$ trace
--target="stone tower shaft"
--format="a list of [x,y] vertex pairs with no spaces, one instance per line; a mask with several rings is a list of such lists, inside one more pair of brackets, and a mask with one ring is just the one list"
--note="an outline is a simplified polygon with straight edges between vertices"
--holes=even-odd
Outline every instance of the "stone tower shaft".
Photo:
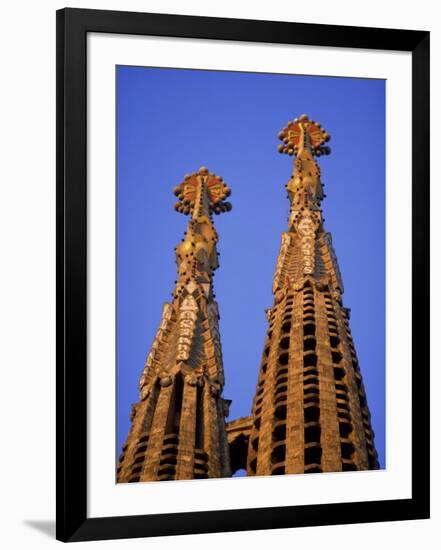
[[324,230],[321,203],[324,196],[320,170],[315,158],[330,152],[326,144],[330,137],[319,124],[303,115],[286,126],[278,135],[282,141],[278,151],[295,157],[293,174],[286,186],[290,203],[290,212],[287,231],[282,234],[282,241],[273,282],[274,305],[267,312],[269,325],[266,337],[256,392],[253,402],[251,431],[248,446],[247,475],[267,475],[377,469],[378,465],[369,411],[357,357],[349,326],[349,311],[342,303],[343,286],[331,236]]
[[173,190],[179,199],[175,206],[176,211],[191,215],[185,236],[175,249],[178,274],[171,303],[164,303],[161,321],[140,379],[140,400],[132,408],[131,427],[120,457],[117,470],[117,481],[122,482],[223,477],[231,475],[224,417],[227,413],[229,402],[223,399],[224,376],[218,322],[219,314],[213,291],[213,274],[218,265],[217,236],[212,219],[212,212],[217,214],[231,210],[231,204],[223,200],[231,193],[221,178],[203,168],[197,172],[189,175]]

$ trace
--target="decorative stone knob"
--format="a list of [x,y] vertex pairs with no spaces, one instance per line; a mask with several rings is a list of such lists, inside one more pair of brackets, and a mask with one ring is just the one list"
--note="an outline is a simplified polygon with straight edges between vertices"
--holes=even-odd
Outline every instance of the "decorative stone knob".
[[167,387],[171,385],[173,381],[171,376],[167,375],[164,375],[160,377],[160,383],[161,387]]

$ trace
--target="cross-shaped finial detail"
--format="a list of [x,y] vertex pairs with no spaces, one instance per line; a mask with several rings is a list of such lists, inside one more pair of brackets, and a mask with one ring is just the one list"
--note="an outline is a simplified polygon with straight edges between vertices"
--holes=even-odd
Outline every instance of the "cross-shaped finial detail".
[[173,191],[179,200],[174,206],[177,211],[186,214],[194,213],[196,210],[198,215],[211,213],[220,214],[220,213],[230,211],[232,207],[231,203],[223,201],[231,194],[231,189],[226,185],[221,177],[209,171],[206,167],[201,167],[198,171],[185,176],[183,181],[179,185],[175,187]]
[[308,149],[316,156],[325,155],[330,153],[330,147],[323,145],[330,139],[330,135],[322,128],[320,124],[310,119],[307,115],[303,114],[300,117],[288,122],[287,126],[277,135],[282,142],[278,147],[279,152],[291,155],[297,155],[300,150],[304,149]]

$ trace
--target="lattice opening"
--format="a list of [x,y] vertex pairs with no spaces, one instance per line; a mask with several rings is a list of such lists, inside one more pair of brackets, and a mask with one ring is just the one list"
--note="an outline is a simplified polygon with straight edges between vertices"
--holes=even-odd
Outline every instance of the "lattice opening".
[[345,375],[345,370],[341,367],[334,367],[334,376],[335,380],[339,380],[339,381],[343,379]]
[[312,366],[316,366],[317,364],[317,355],[314,353],[311,353],[304,355],[303,362],[304,360],[304,367]]
[[341,411],[345,411],[350,412],[350,409],[348,403],[344,401],[337,399],[337,409]]
[[304,376],[303,382],[304,386],[311,385],[316,385],[318,388],[319,380],[317,375],[310,374],[306,376]]
[[274,465],[275,464],[282,462],[285,460],[286,452],[286,448],[285,444],[277,444],[273,449],[271,455],[271,461]]
[[315,422],[319,420],[320,416],[320,408],[317,406],[313,405],[304,408],[304,418],[305,422]]
[[273,431],[272,437],[274,442],[284,441],[286,438],[286,425],[284,424],[279,424]]
[[304,351],[310,351],[315,349],[316,347],[316,340],[317,339],[309,337],[311,338],[305,338],[303,343],[303,347]]
[[341,442],[341,454],[342,458],[349,459],[351,458],[355,450],[353,444],[349,442]]
[[288,377],[285,375],[278,375],[276,379],[276,386],[278,386],[282,384],[286,384],[288,381]]
[[208,477],[207,473],[200,472],[196,470],[195,470],[193,475],[194,479],[207,479]]
[[330,335],[330,341],[331,347],[336,348],[337,348],[340,342],[340,338],[337,336]]
[[290,342],[290,338],[289,337],[285,337],[281,339],[280,344],[280,348],[285,349],[289,349]]
[[[181,412],[183,395],[183,381],[181,375],[177,375],[175,378],[174,385],[172,388],[162,388],[161,391],[168,391],[172,389],[172,394],[169,406],[165,430],[167,435],[165,437],[173,436],[178,438]],[[164,439],[163,443],[165,443]]]
[[322,468],[318,465],[311,465],[306,467],[305,468],[304,473],[308,474],[313,473],[321,473],[323,472]]
[[317,368],[315,367],[306,367],[308,368],[304,368],[304,374],[305,380],[307,376],[313,375],[318,377],[319,373]]
[[319,395],[309,395],[303,399],[305,404],[314,403],[319,404],[320,400],[318,396]]
[[339,432],[341,437],[346,438],[347,438],[352,431],[353,429],[352,424],[349,422],[339,422]]
[[169,467],[163,467],[158,470],[158,477],[161,476],[174,476],[175,474],[175,468],[171,466]]
[[304,435],[305,443],[307,443],[320,442],[321,432],[321,428],[318,426],[307,426],[309,427],[305,427]]
[[281,394],[276,397],[275,398],[275,404],[280,403],[286,402],[287,400],[287,396],[286,392],[282,394]]
[[165,457],[161,458],[160,462],[160,466],[169,466],[176,465],[177,461],[177,457],[172,455],[166,455]]
[[177,444],[179,440],[179,437],[177,433],[169,433],[165,435],[163,439],[163,443],[164,445],[170,443]]
[[320,464],[322,455],[322,449],[321,447],[317,445],[318,446],[313,446],[305,448],[304,453],[304,459],[305,465],[312,464]]
[[164,444],[162,448],[162,452],[163,454],[167,453],[168,454],[172,454],[177,455],[178,451],[178,444]]
[[275,408],[275,417],[280,420],[285,420],[287,416],[287,409],[286,405],[280,405]]

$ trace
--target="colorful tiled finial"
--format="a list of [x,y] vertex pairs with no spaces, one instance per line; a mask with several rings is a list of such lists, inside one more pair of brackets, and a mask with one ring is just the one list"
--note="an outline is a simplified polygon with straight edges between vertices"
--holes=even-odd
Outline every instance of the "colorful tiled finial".
[[175,187],[173,191],[179,200],[174,206],[177,211],[187,215],[192,213],[192,216],[212,213],[219,214],[225,212],[230,211],[232,207],[231,203],[223,201],[231,194],[231,189],[225,184],[222,178],[211,172],[205,167],[201,167],[198,171],[185,176],[183,181],[179,185]]
[[330,135],[321,127],[320,123],[310,120],[308,116],[303,113],[300,117],[288,122],[287,126],[277,135],[282,142],[278,147],[280,153],[297,156],[299,151],[304,148],[309,148],[315,156],[327,155],[331,151],[329,147],[324,144],[330,140]]

